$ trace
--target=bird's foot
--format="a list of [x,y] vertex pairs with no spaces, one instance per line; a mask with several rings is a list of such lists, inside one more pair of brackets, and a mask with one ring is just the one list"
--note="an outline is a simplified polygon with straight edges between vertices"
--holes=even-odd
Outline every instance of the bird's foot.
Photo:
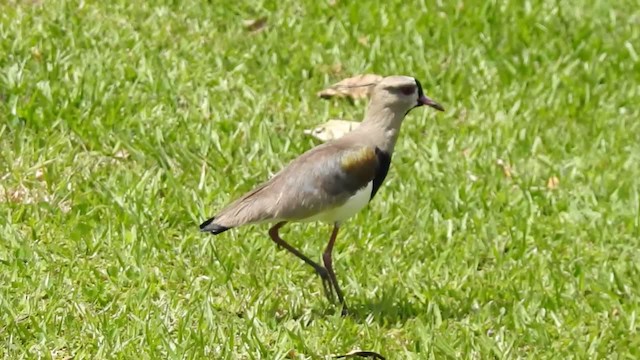
[[335,297],[331,280],[328,272],[325,267],[319,266],[315,268],[316,272],[321,278],[324,291],[325,295],[328,299],[330,302],[334,303],[335,301]]

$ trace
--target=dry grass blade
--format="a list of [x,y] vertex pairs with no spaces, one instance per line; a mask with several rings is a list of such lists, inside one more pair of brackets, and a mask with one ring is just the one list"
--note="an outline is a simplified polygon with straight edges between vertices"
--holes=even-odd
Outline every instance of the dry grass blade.
[[361,357],[378,359],[385,360],[385,357],[376,352],[370,351],[356,350],[355,350],[343,355],[337,355],[333,357],[336,359],[346,358],[357,357],[355,356]]
[[353,99],[361,99],[369,97],[371,90],[383,77],[376,74],[364,74],[342,80],[319,92],[318,96],[324,99],[328,99],[334,97],[347,97]]
[[303,131],[305,134],[310,135],[324,142],[342,137],[344,135],[359,126],[359,122],[335,119],[331,119],[325,123],[318,126],[310,130],[308,129]]
[[512,176],[512,169],[510,165],[508,163],[501,159],[497,159],[496,162],[497,165],[502,168],[503,173],[506,178],[511,178]]

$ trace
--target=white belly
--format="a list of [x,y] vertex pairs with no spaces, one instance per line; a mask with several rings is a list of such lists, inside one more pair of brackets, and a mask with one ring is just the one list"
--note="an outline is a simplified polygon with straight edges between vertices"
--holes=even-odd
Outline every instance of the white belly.
[[361,189],[346,201],[343,205],[312,216],[303,220],[308,222],[315,221],[320,221],[330,223],[341,222],[351,217],[361,210],[362,208],[366,206],[370,199],[372,190],[373,183],[369,182],[367,186]]

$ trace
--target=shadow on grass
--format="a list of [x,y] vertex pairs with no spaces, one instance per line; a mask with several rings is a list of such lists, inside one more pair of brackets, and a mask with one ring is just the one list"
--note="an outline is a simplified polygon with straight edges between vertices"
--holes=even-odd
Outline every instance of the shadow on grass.
[[[426,321],[433,321],[460,320],[469,316],[472,311],[469,299],[454,296],[446,291],[428,290],[417,296],[411,293],[411,289],[399,287],[392,287],[385,290],[377,296],[368,298],[347,295],[348,313],[347,317],[359,323],[374,321],[382,325],[398,323],[403,323],[416,317]],[[269,308],[263,310],[268,314],[272,314],[278,322],[288,319],[296,320],[308,325],[317,320],[330,317],[340,316],[342,307],[338,302],[332,303],[327,300],[324,295],[318,294],[319,302],[301,302],[292,307],[288,304],[274,301]],[[243,317],[242,313],[237,313],[238,317]]]
[[[459,320],[468,316],[471,310],[466,304],[469,302],[448,297],[445,299],[441,298],[436,294],[430,299],[420,299],[395,289],[390,289],[378,297],[364,300],[359,302],[358,299],[352,299],[349,308],[349,316],[358,321],[366,321],[370,318],[381,324],[402,323],[415,318],[447,320],[452,319]],[[332,312],[338,312],[340,307],[336,307]]]

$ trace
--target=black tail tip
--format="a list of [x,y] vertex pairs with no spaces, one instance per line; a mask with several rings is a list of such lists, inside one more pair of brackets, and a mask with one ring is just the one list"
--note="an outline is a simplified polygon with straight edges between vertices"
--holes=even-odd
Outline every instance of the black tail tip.
[[201,232],[209,232],[215,235],[219,234],[230,229],[229,227],[225,227],[217,224],[214,224],[215,217],[213,217],[203,222],[199,227]]

